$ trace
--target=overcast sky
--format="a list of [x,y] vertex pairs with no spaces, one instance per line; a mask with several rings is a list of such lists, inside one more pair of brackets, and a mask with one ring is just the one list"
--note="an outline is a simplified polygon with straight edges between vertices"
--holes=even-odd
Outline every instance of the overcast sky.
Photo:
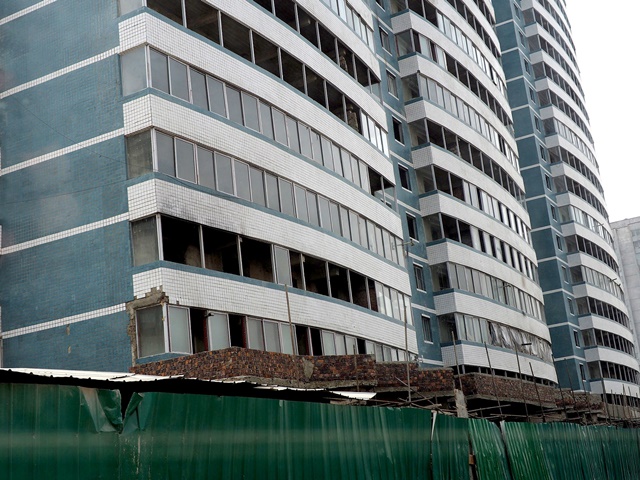
[[639,30],[640,4],[637,0],[620,0],[609,3],[598,0],[567,0],[567,12],[572,26],[573,38],[577,51],[577,58],[581,71],[581,79],[586,98],[586,107],[588,112],[603,184],[610,222],[640,216],[640,155],[638,151],[640,144],[640,98],[637,94],[640,68],[637,51]]

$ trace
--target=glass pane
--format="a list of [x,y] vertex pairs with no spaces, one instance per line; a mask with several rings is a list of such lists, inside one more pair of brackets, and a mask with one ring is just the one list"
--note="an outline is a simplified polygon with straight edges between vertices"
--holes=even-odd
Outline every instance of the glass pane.
[[194,70],[190,69],[191,80],[192,102],[194,105],[204,109],[208,109],[208,101],[206,87],[206,79],[205,75]]
[[287,130],[289,141],[289,147],[300,154],[300,145],[298,133],[298,126],[297,121],[287,116],[286,120]]
[[332,144],[326,137],[322,137],[321,142],[322,158],[324,166],[332,170],[333,170]]
[[182,308],[170,306],[168,310],[169,320],[170,351],[180,353],[191,353],[190,329],[189,322],[189,310],[186,308]]
[[279,178],[280,197],[282,209],[282,213],[284,213],[288,215],[295,216],[294,202],[293,195],[293,186],[291,182]]
[[168,175],[175,176],[174,144],[172,137],[158,132],[156,132],[156,154],[159,172],[164,173]]
[[252,201],[259,204],[259,205],[266,206],[264,180],[262,171],[254,167],[250,167],[250,177],[251,185]]
[[207,75],[207,85],[209,104],[209,109],[213,112],[226,117],[226,113],[224,93],[224,84],[218,80],[211,77]]
[[297,218],[306,222],[310,221],[309,220],[309,215],[307,207],[307,198],[305,189],[295,184],[294,188],[295,194],[296,206]]
[[138,47],[121,55],[122,85],[123,97],[139,91],[147,87],[146,74],[146,70],[145,47]]
[[209,350],[216,350],[230,347],[228,318],[226,314],[215,313],[208,317],[208,323],[207,327],[208,335]]
[[292,285],[291,276],[290,260],[289,251],[286,249],[278,246],[274,246],[274,256],[276,264],[276,273],[277,277],[276,281],[280,284]]
[[168,61],[167,56],[156,51],[157,50],[150,49],[151,79],[151,86],[164,92],[169,93]]
[[134,222],[131,225],[132,231],[133,253],[134,266],[142,265],[159,260],[159,253],[157,236],[156,217],[150,217],[145,219]]
[[310,132],[309,127],[300,123],[298,126],[299,132],[299,136],[301,152],[304,156],[311,159],[312,157],[312,150]]
[[205,186],[215,189],[214,160],[213,152],[197,146],[198,168],[198,183]]
[[180,139],[176,139],[177,176],[182,179],[193,182],[195,182],[196,178],[194,155],[194,145]]
[[322,157],[321,144],[320,135],[312,130],[311,133],[312,155],[314,160],[319,163],[322,163]]
[[309,219],[309,222],[316,226],[320,226],[320,222],[317,202],[317,195],[311,192],[307,192],[307,203]]
[[322,331],[322,335],[323,355],[336,355],[336,350],[335,346],[333,333],[325,331]]
[[273,175],[266,173],[265,174],[267,190],[267,207],[275,210],[280,211],[280,206],[278,188],[278,179]]
[[261,102],[260,105],[260,117],[262,125],[262,133],[269,138],[274,139],[273,124],[271,117],[271,107]]
[[216,152],[215,159],[217,186],[218,190],[225,193],[234,194],[233,180],[232,173],[231,158]]
[[337,204],[333,202],[330,202],[331,227],[331,230],[337,235],[341,235],[340,219],[339,212],[339,208]]
[[331,230],[331,220],[329,202],[325,197],[318,196],[318,201],[320,216],[321,226],[326,229]]
[[284,145],[288,145],[286,129],[285,122],[285,117],[283,113],[275,109],[272,109],[272,113],[273,123],[275,135],[275,140],[280,143]]
[[346,355],[345,339],[344,335],[339,334],[335,334],[334,336],[336,348],[336,354],[339,355]]
[[280,352],[281,349],[278,324],[274,322],[264,321],[264,332],[265,336],[266,350],[272,352]]
[[171,94],[184,100],[189,101],[189,93],[187,71],[187,66],[169,57],[169,66],[171,89]]
[[254,97],[242,92],[242,106],[244,114],[244,123],[247,127],[256,131],[260,131],[259,117],[258,112],[258,100]]
[[264,350],[264,341],[262,327],[262,321],[259,319],[251,318],[247,318],[248,340],[249,348],[252,349]]
[[242,110],[241,101],[240,91],[239,91],[228,86],[226,88],[226,92],[228,109],[229,113],[228,118],[233,121],[239,124],[243,124]]
[[280,330],[282,337],[282,353],[290,354],[294,354],[291,333],[291,329],[290,325],[286,324],[280,324]]
[[141,309],[136,312],[137,324],[138,350],[138,358],[159,354],[165,352],[164,335],[163,313],[161,305],[149,308]]
[[153,163],[151,139],[151,130],[146,131],[126,138],[126,153],[128,169],[128,175],[130,179],[153,171]]
[[249,167],[247,164],[237,161],[234,162],[235,172],[235,178],[236,182],[237,196],[250,201],[251,199],[251,194],[249,178]]

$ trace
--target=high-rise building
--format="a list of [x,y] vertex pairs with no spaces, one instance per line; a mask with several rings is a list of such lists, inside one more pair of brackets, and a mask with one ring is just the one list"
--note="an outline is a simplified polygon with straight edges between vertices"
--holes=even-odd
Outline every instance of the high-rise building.
[[615,250],[589,124],[570,27],[563,0],[494,0],[502,57],[520,157],[520,169],[524,178],[528,210],[531,217],[533,242],[536,249],[547,320],[551,334],[556,368],[561,387],[609,394],[611,401],[618,402],[625,396],[638,397],[638,363],[634,356],[634,342],[620,280],[619,263]]
[[625,293],[625,300],[628,310],[631,324],[635,337],[635,347],[632,351],[638,359],[639,352],[637,351],[640,314],[640,243],[637,238],[640,237],[640,216],[611,223],[612,231],[617,255],[619,260],[622,283]]
[[[423,366],[449,366],[464,372],[491,372],[512,377],[524,375],[540,382],[597,390],[596,375],[610,364],[629,386],[638,367],[618,360],[629,338],[625,306],[615,285],[615,259],[579,86],[567,23],[555,2],[515,8],[510,2],[478,0],[255,0],[95,0],[80,10],[71,0],[51,2],[4,2],[0,7],[0,226],[0,303],[3,365],[113,370],[187,354],[233,346],[309,355],[368,353],[380,361],[416,360]],[[599,343],[603,331],[616,335],[611,345]]]

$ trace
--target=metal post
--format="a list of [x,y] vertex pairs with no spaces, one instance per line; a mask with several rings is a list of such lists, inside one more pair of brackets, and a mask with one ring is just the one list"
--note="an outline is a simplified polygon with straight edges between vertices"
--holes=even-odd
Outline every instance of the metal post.
[[580,380],[587,399],[587,401],[589,416],[593,422],[593,413],[591,407],[591,401],[590,392],[587,391],[584,379],[581,374],[580,376]]
[[292,354],[296,355],[295,354],[296,350],[295,348],[294,335],[294,331],[292,321],[291,313],[289,295],[288,290],[288,286],[286,283],[284,286],[287,306],[288,319],[290,328],[291,343],[292,349]]
[[495,373],[492,367],[489,354],[488,348],[486,342],[484,342],[485,349],[487,357],[489,367],[491,372],[493,388],[494,388],[494,394],[496,398],[501,419],[504,418],[500,400],[499,400],[498,396],[497,387],[495,381]]
[[460,375],[460,368],[457,353],[456,337],[455,332],[452,331],[453,344],[455,360],[456,362],[456,369],[459,383],[460,391],[463,391]]
[[603,394],[603,401],[608,422],[609,425],[611,425],[611,417],[609,413],[608,404],[606,396],[606,390],[604,380],[600,374],[601,378],[601,383]]
[[412,401],[411,393],[410,374],[410,368],[408,346],[408,308],[406,304],[406,299],[405,302],[404,308],[405,312],[404,332],[405,336],[405,356],[407,379],[408,401],[410,405]]
[[524,390],[524,385],[522,375],[521,368],[518,351],[517,346],[515,350],[516,356],[519,375],[519,379],[521,388],[521,392],[527,420],[528,423],[530,421],[527,404],[525,395]]
[[533,367],[530,361],[529,364],[536,392],[539,402],[543,423],[546,423],[546,419],[538,387],[537,383],[535,380],[535,376],[533,371]]

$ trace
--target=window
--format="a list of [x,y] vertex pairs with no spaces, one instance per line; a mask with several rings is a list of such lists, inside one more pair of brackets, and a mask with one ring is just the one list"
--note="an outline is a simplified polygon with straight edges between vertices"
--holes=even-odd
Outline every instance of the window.
[[553,191],[552,184],[550,176],[545,174],[545,184],[547,189]]
[[409,170],[403,166],[399,166],[398,169],[399,169],[399,173],[400,183],[402,187],[403,188],[410,191],[411,189],[411,185],[410,181]]
[[573,333],[574,338],[574,342],[576,347],[580,347],[579,332],[576,330],[574,330]]
[[397,81],[396,76],[387,71],[387,84],[388,92],[393,96],[397,98],[398,98]]
[[394,137],[396,141],[402,144],[404,144],[404,136],[402,126],[402,122],[394,118],[392,119],[393,123],[393,131]]
[[413,269],[414,267],[414,273],[416,284],[416,289],[418,290],[425,291],[425,285],[423,267],[419,265],[414,264]]
[[579,364],[581,378],[584,383],[587,380],[586,377],[585,369],[583,364]]
[[562,251],[563,250],[562,239],[559,235],[556,234],[556,243],[558,250]]
[[[568,305],[569,311],[572,315],[575,314],[574,302],[573,299],[569,298],[568,299]],[[579,346],[579,344],[576,345]],[[578,332],[573,332],[576,333]]]
[[557,210],[555,206],[551,205],[550,207],[551,213],[551,217],[552,215],[553,220],[557,221],[558,220],[557,215]]
[[384,29],[380,28],[379,30],[380,38],[382,46],[387,52],[391,53],[391,50],[389,36],[387,32]]
[[411,215],[407,214],[406,217],[408,231],[410,238],[416,239],[418,238],[417,229],[417,225],[416,218]]
[[426,315],[422,315],[421,318],[422,322],[423,334],[423,338],[425,343],[432,343],[433,341],[432,337],[431,324],[431,319],[430,317]]

